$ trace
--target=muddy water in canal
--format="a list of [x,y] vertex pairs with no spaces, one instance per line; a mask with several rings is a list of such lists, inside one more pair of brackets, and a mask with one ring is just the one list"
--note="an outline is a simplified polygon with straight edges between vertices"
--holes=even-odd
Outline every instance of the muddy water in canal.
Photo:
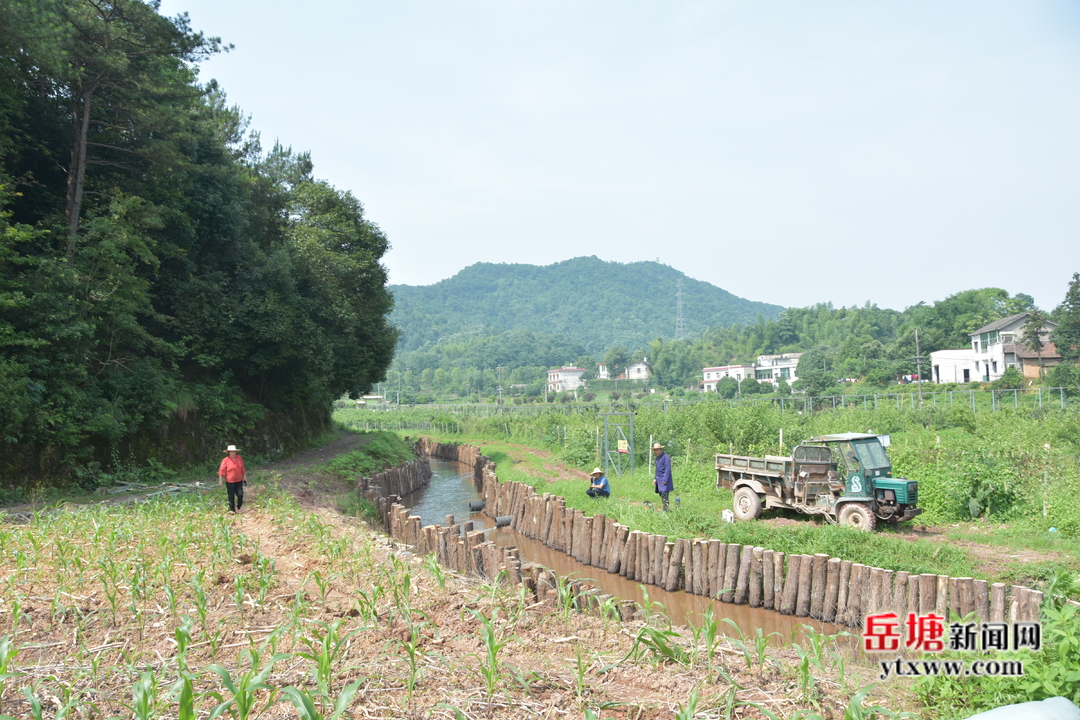
[[[487,537],[501,546],[517,546],[522,560],[538,563],[550,569],[561,577],[589,578],[605,593],[624,599],[644,602],[644,594],[639,584],[622,577],[582,563],[533,539],[522,536],[507,528],[494,529],[494,520],[480,512],[470,513],[468,503],[482,500],[480,489],[473,479],[472,469],[459,463],[430,458],[433,475],[428,486],[403,498],[401,502],[421,518],[423,525],[443,524],[447,515],[454,514],[456,522],[473,521],[475,529],[486,529]],[[805,618],[798,618],[763,609],[725,603],[679,591],[669,593],[657,587],[648,586],[649,602],[661,603],[674,624],[700,624],[702,615],[710,605],[716,618],[730,618],[746,635],[754,635],[759,627],[767,635],[776,631],[784,641],[790,641],[803,623],[827,634],[836,634],[845,628]]]

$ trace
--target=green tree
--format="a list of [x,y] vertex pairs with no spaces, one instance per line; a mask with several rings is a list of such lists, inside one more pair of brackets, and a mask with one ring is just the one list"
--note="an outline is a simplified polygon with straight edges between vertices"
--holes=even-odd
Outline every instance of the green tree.
[[730,399],[735,397],[739,390],[739,381],[731,377],[724,377],[719,380],[716,385],[716,392],[721,398]]
[[1074,273],[1063,302],[1054,310],[1054,319],[1058,324],[1050,336],[1051,341],[1055,343],[1058,351],[1064,361],[1073,363],[1080,362],[1080,273]]
[[1030,350],[1036,352],[1039,365],[1039,378],[1043,380],[1044,372],[1042,353],[1045,348],[1044,337],[1048,331],[1047,323],[1048,319],[1044,313],[1037,308],[1033,308],[1029,313],[1029,316],[1024,326],[1020,341]]

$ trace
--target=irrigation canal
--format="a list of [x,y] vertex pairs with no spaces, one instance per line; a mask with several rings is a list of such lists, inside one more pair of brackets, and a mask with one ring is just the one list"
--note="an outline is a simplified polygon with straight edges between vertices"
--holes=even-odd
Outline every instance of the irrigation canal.
[[[509,528],[495,528],[494,520],[481,512],[469,512],[469,504],[483,499],[469,466],[432,457],[429,462],[433,475],[427,486],[403,498],[400,502],[421,518],[422,525],[443,524],[447,515],[454,515],[457,522],[472,521],[475,529],[484,529],[486,538],[501,546],[517,546],[522,561],[535,562],[548,568],[561,577],[570,576],[592,579],[603,592],[624,599],[644,603],[644,595],[639,584],[596,567],[583,565],[566,554],[548,547],[538,541],[518,534]],[[653,586],[648,592],[650,601],[662,603],[674,624],[700,623],[701,616],[711,604],[716,619],[729,618],[747,635],[754,635],[759,627],[767,635],[776,631],[784,641],[790,641],[801,624],[811,625],[817,631],[834,634],[843,628],[808,618],[797,618],[761,608],[711,601],[707,598],[679,591],[670,593]]]

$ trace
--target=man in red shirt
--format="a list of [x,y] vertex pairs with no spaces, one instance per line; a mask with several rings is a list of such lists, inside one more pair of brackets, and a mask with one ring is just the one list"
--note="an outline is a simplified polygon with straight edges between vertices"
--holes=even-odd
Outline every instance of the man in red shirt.
[[243,505],[243,487],[246,475],[243,459],[235,445],[229,445],[225,451],[226,455],[219,467],[219,487],[224,482],[227,489],[230,512],[236,513]]

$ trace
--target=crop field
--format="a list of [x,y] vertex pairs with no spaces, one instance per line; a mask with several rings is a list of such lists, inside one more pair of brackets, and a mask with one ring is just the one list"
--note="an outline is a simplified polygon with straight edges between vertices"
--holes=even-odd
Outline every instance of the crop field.
[[839,717],[864,678],[833,639],[809,631],[801,646],[780,647],[769,637],[724,637],[732,628],[709,617],[700,628],[673,630],[654,606],[651,622],[628,627],[609,618],[581,615],[566,604],[538,607],[518,591],[451,575],[427,559],[389,545],[383,536],[340,514],[306,509],[272,485],[256,486],[257,499],[238,516],[222,512],[222,498],[196,495],[43,513],[29,524],[0,527],[0,642],[1,714],[13,717],[130,718],[532,717],[577,716],[589,711],[597,717],[689,717],[708,708],[741,717],[794,716]]

